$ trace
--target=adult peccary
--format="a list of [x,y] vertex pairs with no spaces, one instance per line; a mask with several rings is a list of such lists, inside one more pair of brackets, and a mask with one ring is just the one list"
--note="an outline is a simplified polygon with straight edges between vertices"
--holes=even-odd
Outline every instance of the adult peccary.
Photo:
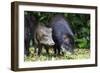
[[62,53],[73,53],[74,51],[74,35],[70,27],[68,22],[64,17],[63,15],[57,14],[59,15],[55,15],[54,18],[53,16],[50,22],[50,24],[52,28],[52,36],[54,43],[55,41],[55,47],[54,45],[55,50],[54,48],[55,54],[60,55]]
[[33,35],[34,37],[34,31],[36,27],[35,25],[37,24],[36,19],[34,16],[30,15],[25,15],[24,18],[24,54],[28,56],[29,54],[30,41],[32,40],[33,45],[34,44],[34,40]]
[[49,55],[49,51],[48,51],[50,47],[51,47],[55,44],[52,38],[52,29],[40,24],[38,24],[37,28],[36,28],[34,36],[35,42],[35,48],[38,48],[36,50],[36,54],[40,55],[40,53],[42,52],[43,46],[44,48]]

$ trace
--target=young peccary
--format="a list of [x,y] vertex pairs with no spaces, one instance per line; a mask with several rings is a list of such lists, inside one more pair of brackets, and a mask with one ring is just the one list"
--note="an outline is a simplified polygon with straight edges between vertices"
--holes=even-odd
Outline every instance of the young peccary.
[[36,52],[39,56],[41,52],[43,47],[45,48],[47,53],[49,53],[48,48],[49,50],[49,47],[53,46],[55,44],[52,38],[52,29],[47,27],[40,24],[39,24],[36,29],[35,32],[34,36],[35,42],[35,47],[36,45],[35,49],[36,47]]
[[48,52],[49,45],[50,46],[54,45],[54,43],[52,39],[52,29],[40,24],[36,24],[39,22],[37,22],[35,17],[31,15],[25,15],[24,22],[25,23],[24,26],[24,49],[25,47],[24,51],[25,55],[27,55],[28,56],[30,52],[29,51],[30,45],[30,41],[32,41],[32,46],[36,47],[35,48],[36,53],[39,55],[40,55],[42,48],[42,47],[46,47],[45,48],[47,51]]

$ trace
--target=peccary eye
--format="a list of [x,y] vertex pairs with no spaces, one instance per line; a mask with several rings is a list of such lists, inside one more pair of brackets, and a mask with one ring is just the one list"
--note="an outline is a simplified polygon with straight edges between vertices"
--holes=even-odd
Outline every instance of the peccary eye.
[[49,35],[45,35],[45,34],[41,37],[47,37]]
[[42,39],[47,40],[48,35],[43,34],[42,37]]

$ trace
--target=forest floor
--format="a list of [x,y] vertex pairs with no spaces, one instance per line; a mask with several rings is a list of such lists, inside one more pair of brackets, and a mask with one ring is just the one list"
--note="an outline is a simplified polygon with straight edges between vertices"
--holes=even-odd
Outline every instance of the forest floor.
[[45,61],[58,60],[72,60],[85,59],[89,59],[90,57],[90,50],[88,49],[75,49],[74,52],[75,50],[74,54],[68,55],[70,54],[67,54],[59,56],[54,56],[54,53],[52,53],[52,50],[49,50],[49,54],[48,55],[45,51],[44,53],[42,52],[40,56],[38,56],[34,55],[34,52],[32,48],[30,48],[30,55],[29,56],[25,56],[24,59],[25,62],[29,62],[30,60],[30,62],[37,61]]

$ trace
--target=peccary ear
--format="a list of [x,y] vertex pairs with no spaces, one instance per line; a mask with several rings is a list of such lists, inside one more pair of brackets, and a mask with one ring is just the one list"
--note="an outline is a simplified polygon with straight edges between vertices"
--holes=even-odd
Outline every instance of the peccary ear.
[[52,31],[52,28],[49,28],[50,31]]
[[64,41],[69,42],[70,38],[69,39],[68,35],[64,34],[63,37]]
[[63,36],[64,39],[67,39],[68,37],[65,33]]

